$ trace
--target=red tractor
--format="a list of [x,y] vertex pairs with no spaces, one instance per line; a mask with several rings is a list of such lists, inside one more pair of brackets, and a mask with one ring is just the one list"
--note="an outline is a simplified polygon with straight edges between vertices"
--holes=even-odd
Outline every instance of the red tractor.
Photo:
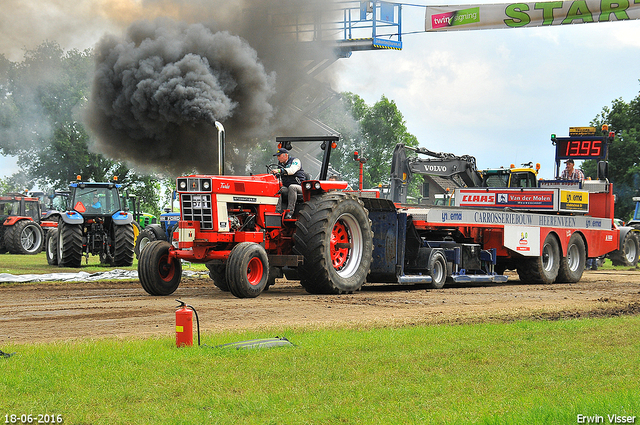
[[0,196],[0,253],[23,254],[28,255],[40,253],[43,247],[44,236],[43,231],[39,224],[41,216],[41,209],[38,197],[30,197],[17,193],[12,193],[4,196]]
[[[280,181],[271,173],[250,176],[194,175],[177,178],[177,191],[180,197],[181,215],[172,243],[161,241],[153,241],[142,251],[138,264],[139,279],[145,291],[152,295],[169,295],[178,288],[181,278],[181,260],[206,264],[215,285],[221,289],[241,298],[257,296],[283,274],[289,278],[297,279],[308,292],[316,294],[335,293],[349,293],[360,289],[370,270],[373,248],[371,222],[363,202],[357,196],[336,190],[346,188],[347,182],[326,180],[331,152],[339,138],[335,136],[315,137],[278,137],[279,147],[291,148],[292,143],[307,142],[319,142],[324,153],[318,180],[310,179],[302,182],[302,194],[290,219],[286,218],[288,210],[276,214]],[[279,165],[269,165],[269,170]]]

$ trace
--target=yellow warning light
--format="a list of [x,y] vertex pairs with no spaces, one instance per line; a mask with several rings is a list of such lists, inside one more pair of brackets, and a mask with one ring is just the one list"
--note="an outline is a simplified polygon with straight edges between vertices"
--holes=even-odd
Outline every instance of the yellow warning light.
[[510,164],[510,168],[515,168],[515,164]]
[[540,163],[536,163],[536,170],[537,170],[539,171],[541,167]]
[[114,181],[118,181],[118,176],[114,176],[113,179]]
[[331,147],[332,149],[336,149],[337,145],[337,144],[336,142],[332,142]]
[[603,124],[602,126],[602,130],[603,132],[607,132],[609,127],[608,124]]
[[77,181],[81,181],[82,177],[81,179],[81,175],[77,175],[76,178]]
[[401,180],[406,181],[407,177],[407,174],[405,173],[403,173],[403,179]]

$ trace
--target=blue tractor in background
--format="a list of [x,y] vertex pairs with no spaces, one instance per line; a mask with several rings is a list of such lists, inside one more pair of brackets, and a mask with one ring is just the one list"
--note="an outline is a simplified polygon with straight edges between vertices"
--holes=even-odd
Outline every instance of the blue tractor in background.
[[78,175],[78,181],[70,184],[65,211],[52,211],[48,218],[50,220],[57,220],[58,227],[47,232],[45,247],[48,264],[69,267],[80,267],[83,255],[88,259],[89,255],[99,255],[101,263],[113,266],[132,266],[134,251],[134,227],[132,214],[123,209],[119,192],[121,185],[111,182],[104,183],[82,182]]
[[[147,224],[140,232],[136,240],[135,249],[136,256],[139,258],[141,252],[149,243],[158,240],[172,242],[173,238],[173,232],[177,230],[178,222],[180,219],[180,212],[173,212],[171,208],[165,208],[165,212],[160,215],[160,224],[154,223]],[[176,197],[176,192],[174,190],[172,197],[173,201]]]

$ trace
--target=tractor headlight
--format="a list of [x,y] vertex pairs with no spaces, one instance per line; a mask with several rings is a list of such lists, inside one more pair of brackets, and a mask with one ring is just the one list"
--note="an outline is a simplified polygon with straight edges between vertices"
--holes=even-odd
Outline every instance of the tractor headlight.
[[318,182],[316,182],[314,186],[315,186],[315,189],[319,190],[321,188],[321,184]]
[[180,181],[180,182],[179,186],[181,190],[186,190],[187,186],[187,182],[184,180]]
[[208,180],[203,182],[203,186],[204,190],[210,190],[210,188],[211,186],[209,181]]
[[311,190],[312,186],[313,185],[309,182],[305,183],[305,189],[307,190]]

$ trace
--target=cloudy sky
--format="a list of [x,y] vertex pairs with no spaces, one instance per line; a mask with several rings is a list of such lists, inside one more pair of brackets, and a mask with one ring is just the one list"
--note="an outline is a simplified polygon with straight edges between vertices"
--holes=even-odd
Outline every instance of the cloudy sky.
[[[384,96],[396,102],[405,119],[409,131],[417,136],[421,145],[432,150],[475,156],[481,169],[531,161],[542,163],[541,175],[547,179],[553,177],[554,151],[550,141],[550,134],[567,135],[569,126],[586,126],[605,107],[618,97],[628,102],[640,94],[640,21],[617,22],[525,29],[491,30],[409,34],[405,36],[403,50],[357,52],[335,64],[337,75],[334,90],[358,93],[370,105]],[[47,40],[56,40],[64,49],[92,47],[105,32],[119,33],[132,18],[150,17],[140,5],[151,2],[172,3],[166,0],[81,0],[74,2],[63,0],[3,0],[5,12],[0,17],[0,52],[13,61],[20,61],[23,48],[33,48]],[[424,27],[425,2],[418,0],[403,9],[404,32],[421,31]],[[17,170],[12,159],[0,156],[0,176],[10,175]],[[468,4],[476,2],[451,2],[448,4]]]

